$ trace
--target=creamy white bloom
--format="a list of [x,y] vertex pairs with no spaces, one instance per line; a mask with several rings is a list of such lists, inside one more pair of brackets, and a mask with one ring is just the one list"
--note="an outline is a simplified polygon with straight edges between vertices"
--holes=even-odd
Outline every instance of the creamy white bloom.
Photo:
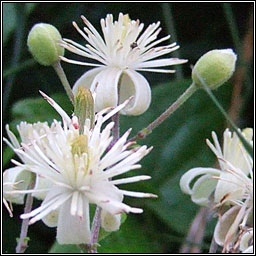
[[[136,71],[145,71],[165,73],[174,73],[174,70],[163,69],[162,67],[185,63],[187,60],[172,58],[168,58],[151,60],[172,52],[180,47],[174,43],[164,46],[157,46],[162,42],[168,40],[171,36],[167,36],[157,40],[157,36],[161,30],[159,22],[149,25],[142,34],[144,24],[137,20],[130,20],[128,15],[123,15],[121,12],[117,21],[113,21],[113,16],[109,13],[105,19],[100,20],[103,38],[97,31],[89,21],[83,15],[81,17],[86,26],[83,32],[74,21],[73,24],[76,29],[87,42],[85,47],[69,39],[65,39],[59,44],[71,52],[96,61],[100,63],[82,62],[68,59],[64,57],[59,57],[64,61],[75,64],[96,67],[82,75],[76,82],[73,88],[75,94],[78,87],[83,86],[97,92],[96,103],[95,101],[96,112],[108,107],[115,107],[131,96],[134,96],[133,100],[121,111],[122,114],[131,115],[137,115],[141,114],[147,110],[151,101],[151,90],[148,81],[140,74]],[[120,98],[117,97],[120,92]]]
[[[7,199],[10,203],[20,204],[24,204],[24,194],[20,191],[27,190],[31,182],[32,177],[31,172],[24,167],[17,166],[8,169],[4,171],[3,176],[3,188],[4,202],[7,207]],[[23,144],[29,145],[33,142],[37,140],[38,141],[38,145],[43,151],[44,149],[41,143],[42,140],[46,140],[44,128],[48,124],[39,122],[33,124],[29,124],[25,122],[21,122],[17,127],[21,141],[20,143],[14,134],[10,130],[8,124],[6,127],[7,134],[9,138],[9,141],[5,138],[3,139],[14,151],[17,149],[21,149]],[[38,192],[32,195],[39,199],[44,199],[49,186],[51,186],[51,182],[48,181],[41,177],[36,176],[35,182],[35,186]],[[30,159],[21,154],[17,153],[17,154],[23,163],[27,164],[31,163]],[[29,152],[31,158],[33,158],[35,152]],[[23,149],[25,152],[26,150],[24,147]]]
[[[236,204],[243,200],[248,196],[252,196],[252,173],[253,161],[236,134],[230,132],[227,128],[224,133],[223,150],[221,148],[216,135],[213,131],[212,135],[215,146],[207,139],[207,144],[215,154],[217,156],[221,169],[199,167],[191,169],[182,176],[180,182],[180,187],[185,193],[190,194],[194,202],[206,207],[209,202],[209,197],[214,191],[214,201],[218,204]],[[242,131],[242,133],[249,142],[252,143],[253,130],[248,128]],[[192,188],[190,188],[190,184],[194,178],[201,176],[194,184]]]
[[[223,246],[223,252],[229,252],[236,243],[239,242],[239,232],[242,232],[252,225],[253,199],[253,176],[252,172],[253,164],[253,160],[244,147],[237,135],[226,129],[224,133],[223,148],[222,150],[221,148],[216,135],[213,131],[212,135],[214,143],[214,146],[208,139],[207,141],[208,145],[217,157],[221,168],[220,169],[208,168],[193,168],[183,175],[180,181],[180,186],[183,191],[184,192],[191,195],[193,202],[203,206],[209,206],[210,197],[214,192],[214,199],[215,207],[219,207],[225,204],[226,209],[223,214],[223,208],[220,208],[219,213],[219,219],[215,228],[214,235],[215,240],[218,245]],[[243,136],[252,144],[253,129],[247,128],[242,131]],[[195,182],[191,189],[190,185],[195,178],[199,177]]]
[[[90,119],[86,120],[83,133],[79,135],[79,128],[75,122],[76,118],[70,119],[64,111],[50,98],[45,95],[43,95],[48,101],[61,115],[63,119],[63,123],[54,121],[54,130],[46,126],[44,127],[47,140],[40,140],[42,147],[39,147],[37,139],[29,145],[23,144],[21,149],[15,149],[16,153],[30,160],[30,163],[22,164],[16,161],[12,161],[22,167],[50,181],[53,185],[49,187],[49,191],[43,201],[41,206],[28,213],[20,215],[22,219],[30,218],[30,224],[34,223],[39,220],[43,219],[44,223],[52,227],[57,226],[57,239],[60,244],[72,244],[89,243],[91,235],[90,233],[89,202],[99,206],[105,211],[112,215],[118,215],[123,212],[142,213],[142,209],[131,207],[122,202],[124,195],[135,197],[155,197],[155,195],[147,193],[129,191],[118,189],[116,185],[150,179],[150,176],[144,175],[113,180],[112,178],[141,167],[137,162],[150,152],[151,148],[144,146],[128,149],[131,143],[127,141],[130,131],[129,129],[114,145],[109,151],[107,149],[112,141],[111,130],[114,124],[113,122],[109,122],[103,130],[102,124],[127,104],[127,102],[112,111],[106,109],[98,113],[95,118],[96,120],[94,128],[90,130]],[[118,216],[115,224],[117,229],[119,225]],[[36,193],[37,189],[32,192]]]

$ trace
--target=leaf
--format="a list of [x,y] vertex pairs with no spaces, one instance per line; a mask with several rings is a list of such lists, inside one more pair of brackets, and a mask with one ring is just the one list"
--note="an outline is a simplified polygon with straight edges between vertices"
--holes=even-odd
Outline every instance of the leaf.
[[143,226],[139,219],[143,216],[135,215],[129,215],[126,222],[123,224],[121,229],[117,232],[113,233],[105,239],[101,241],[101,245],[98,249],[99,254],[100,253],[156,253],[161,251],[158,241],[151,236],[149,232],[150,227],[142,229]]
[[[10,125],[13,130],[18,123],[22,122],[20,121],[25,121],[30,123],[34,123],[39,121],[41,122],[46,121],[50,123],[55,119],[60,121],[61,117],[56,111],[46,100],[41,97],[34,98],[29,98],[19,101],[14,104],[12,108],[11,113],[13,117],[13,120]],[[65,94],[55,94],[51,96],[70,116],[71,112],[72,106],[68,98]]]
[[51,248],[48,253],[83,253],[80,248],[76,245],[61,245],[56,242],[55,242],[53,246]]
[[[18,24],[16,24],[16,18],[15,3],[3,3],[3,46],[6,43],[10,35]],[[36,7],[37,3],[26,3],[25,7],[26,9],[26,13],[27,15],[32,12],[35,7]]]

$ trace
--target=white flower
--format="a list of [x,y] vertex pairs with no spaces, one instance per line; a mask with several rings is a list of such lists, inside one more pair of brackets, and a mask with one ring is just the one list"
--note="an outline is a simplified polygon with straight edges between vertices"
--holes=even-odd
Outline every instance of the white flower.
[[[128,149],[131,143],[127,141],[130,131],[129,129],[114,145],[108,152],[107,149],[112,141],[111,132],[114,123],[110,122],[102,129],[103,123],[128,103],[126,102],[109,113],[110,109],[104,110],[98,113],[95,118],[96,120],[94,128],[90,130],[90,119],[86,120],[83,133],[79,135],[79,128],[76,122],[74,126],[74,119],[70,119],[64,111],[50,98],[45,95],[43,95],[48,101],[61,115],[63,119],[63,124],[54,120],[54,130],[46,126],[45,131],[46,140],[39,141],[44,148],[38,146],[38,141],[36,140],[29,145],[25,145],[20,149],[15,149],[15,152],[30,160],[30,163],[22,164],[13,160],[14,163],[52,182],[54,186],[48,187],[48,192],[41,206],[31,211],[30,213],[22,214],[21,218],[25,219],[30,218],[30,224],[34,223],[39,220],[43,219],[44,223],[52,227],[57,226],[57,239],[60,244],[78,244],[90,242],[90,233],[89,202],[97,205],[107,212],[113,215],[119,214],[123,212],[142,213],[142,209],[131,207],[122,202],[124,195],[135,197],[156,197],[153,194],[129,191],[118,189],[116,185],[150,179],[150,176],[138,176],[113,180],[113,178],[134,169],[142,167],[137,162],[150,152],[151,148],[144,146]],[[37,188],[33,192],[37,192]]]
[[64,61],[75,64],[96,67],[82,75],[76,82],[73,89],[75,94],[78,87],[83,86],[93,91],[97,90],[97,95],[95,105],[97,112],[107,107],[114,107],[123,102],[131,96],[134,96],[133,100],[121,111],[122,114],[131,115],[137,115],[141,114],[147,110],[151,101],[151,90],[148,81],[140,74],[135,71],[145,71],[167,73],[173,73],[176,71],[159,68],[157,67],[162,67],[185,63],[188,60],[170,58],[151,60],[174,51],[180,47],[174,43],[169,45],[154,47],[158,44],[169,39],[170,35],[157,40],[158,35],[161,30],[159,22],[151,24],[142,34],[144,24],[134,20],[130,20],[128,15],[124,15],[120,12],[118,21],[113,22],[113,16],[108,14],[105,19],[101,19],[101,26],[103,34],[103,38],[85,17],[81,16],[86,26],[83,32],[74,21],[73,24],[77,30],[88,43],[84,46],[65,38],[60,45],[72,52],[81,56],[95,60],[101,64],[76,61],[68,59],[64,57],[59,57]]
[[[27,190],[31,182],[32,178],[31,172],[24,167],[18,166],[7,169],[3,172],[3,186],[4,204],[8,207],[7,201],[11,203],[20,204],[24,204],[24,194],[20,191]],[[7,134],[10,140],[9,142],[6,138],[2,139],[14,150],[22,148],[23,144],[30,145],[33,141],[38,140],[38,145],[43,151],[44,149],[41,143],[42,140],[46,140],[44,128],[46,126],[48,126],[47,123],[43,123],[39,122],[33,124],[29,124],[25,122],[21,122],[17,127],[21,141],[21,144],[16,137],[9,129],[8,124],[6,127]],[[36,176],[35,183],[35,187],[38,192],[32,195],[39,199],[44,199],[45,195],[45,188],[51,186],[51,182],[48,181],[41,177]],[[23,163],[27,164],[31,163],[30,159],[21,154],[16,152],[19,157]],[[36,152],[28,152],[29,156],[33,158]],[[23,149],[25,152],[26,150],[24,147]],[[8,212],[10,209],[7,208]]]
[[[226,129],[224,133],[223,148],[222,150],[221,148],[216,135],[213,131],[212,136],[215,144],[213,145],[208,139],[207,142],[208,145],[218,158],[221,169],[220,170],[212,168],[193,168],[183,175],[180,181],[180,186],[183,191],[184,192],[191,195],[192,201],[202,206],[209,206],[210,199],[209,199],[214,191],[214,197],[215,207],[219,207],[219,219],[215,228],[214,234],[214,238],[217,244],[223,247],[223,252],[227,252],[231,251],[239,240],[239,230],[242,232],[252,225],[251,220],[253,209],[253,176],[252,172],[253,164],[253,160],[246,150],[236,134]],[[243,136],[252,144],[253,129],[247,128],[242,131]],[[195,182],[191,189],[190,184],[197,176],[201,176]],[[225,207],[220,208],[223,204]],[[223,214],[223,209],[225,210]]]
[[[214,191],[214,201],[219,205],[224,204],[240,204],[241,201],[248,197],[252,198],[252,174],[253,160],[244,147],[235,133],[232,134],[228,129],[224,132],[223,151],[221,148],[216,135],[213,131],[212,135],[215,145],[215,147],[208,139],[207,142],[208,145],[218,158],[221,169],[209,168],[203,168],[201,167],[192,169],[187,172],[181,177],[180,184],[181,189],[186,193],[191,195],[193,201],[198,204],[204,206],[208,205],[210,196]],[[252,136],[253,132],[252,129],[247,128],[242,131],[242,133],[249,142],[252,143]],[[193,185],[192,190],[190,187],[191,180],[201,175]]]

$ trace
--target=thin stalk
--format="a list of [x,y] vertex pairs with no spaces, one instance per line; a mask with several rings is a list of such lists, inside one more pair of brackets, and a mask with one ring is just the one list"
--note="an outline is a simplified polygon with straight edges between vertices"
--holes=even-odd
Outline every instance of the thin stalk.
[[101,213],[102,209],[101,208],[97,206],[94,217],[92,225],[92,229],[91,244],[89,248],[88,253],[97,253],[97,246],[95,245],[98,241],[98,237],[101,224]]
[[74,96],[70,85],[68,81],[64,71],[61,65],[60,61],[57,62],[53,65],[52,65],[60,80],[69,98],[73,105],[74,105]]
[[161,114],[158,118],[151,123],[145,128],[138,132],[138,134],[129,141],[135,141],[139,139],[143,139],[144,138],[152,132],[152,130],[156,128],[172,114],[187,100],[197,91],[198,87],[193,83],[187,89],[174,103],[170,105],[166,111]]
[[[27,244],[28,242],[28,235],[27,237],[29,223],[29,219],[23,219],[21,229],[20,237],[19,237],[16,249],[16,253],[24,253],[28,246]],[[33,203],[33,199],[32,194],[28,194],[26,198],[25,208],[24,209],[24,213],[28,213],[31,212],[32,207]],[[28,189],[33,189],[35,184],[35,175],[33,175],[31,182],[31,183]]]
[[203,87],[213,102],[217,107],[222,114],[229,123],[232,128],[235,132],[241,141],[243,145],[248,153],[253,159],[253,148],[251,144],[247,141],[238,129],[236,125],[234,123],[229,117],[227,113],[226,113],[224,109],[218,101],[217,99],[209,88],[205,83],[202,78],[199,75],[197,76],[201,83]]
[[[176,31],[175,26],[175,22],[172,13],[172,3],[162,3],[161,5],[164,19],[168,34],[171,35],[172,40],[175,42],[179,41],[178,40]],[[182,65],[177,65],[175,69],[176,69],[175,75],[177,79],[183,79],[184,77],[182,69]],[[180,54],[179,51],[174,51],[173,53],[173,57],[178,58],[180,58]]]

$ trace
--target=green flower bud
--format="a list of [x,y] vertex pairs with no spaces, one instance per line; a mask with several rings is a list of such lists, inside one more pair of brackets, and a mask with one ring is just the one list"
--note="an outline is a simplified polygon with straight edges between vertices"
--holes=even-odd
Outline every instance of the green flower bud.
[[94,109],[94,100],[90,90],[83,87],[79,87],[76,95],[75,96],[74,113],[76,117],[77,115],[79,122],[79,129],[81,134],[83,131],[83,127],[87,118],[88,119],[90,120],[90,128],[92,128],[94,124],[94,118],[95,114]]
[[58,41],[62,39],[62,38],[58,30],[53,26],[49,24],[41,23],[34,25],[29,33],[27,41],[27,43],[29,50],[37,62],[39,62],[41,65],[48,66],[55,64],[59,59],[59,56],[63,56],[64,54],[64,48],[58,45]]
[[204,81],[207,86],[211,89],[216,89],[227,81],[232,75],[235,69],[235,65],[237,58],[236,54],[234,53],[232,49],[225,49],[221,50],[213,50],[208,52],[201,57],[197,62],[194,67],[192,71],[192,79],[195,84],[201,88],[202,86],[202,81]]

